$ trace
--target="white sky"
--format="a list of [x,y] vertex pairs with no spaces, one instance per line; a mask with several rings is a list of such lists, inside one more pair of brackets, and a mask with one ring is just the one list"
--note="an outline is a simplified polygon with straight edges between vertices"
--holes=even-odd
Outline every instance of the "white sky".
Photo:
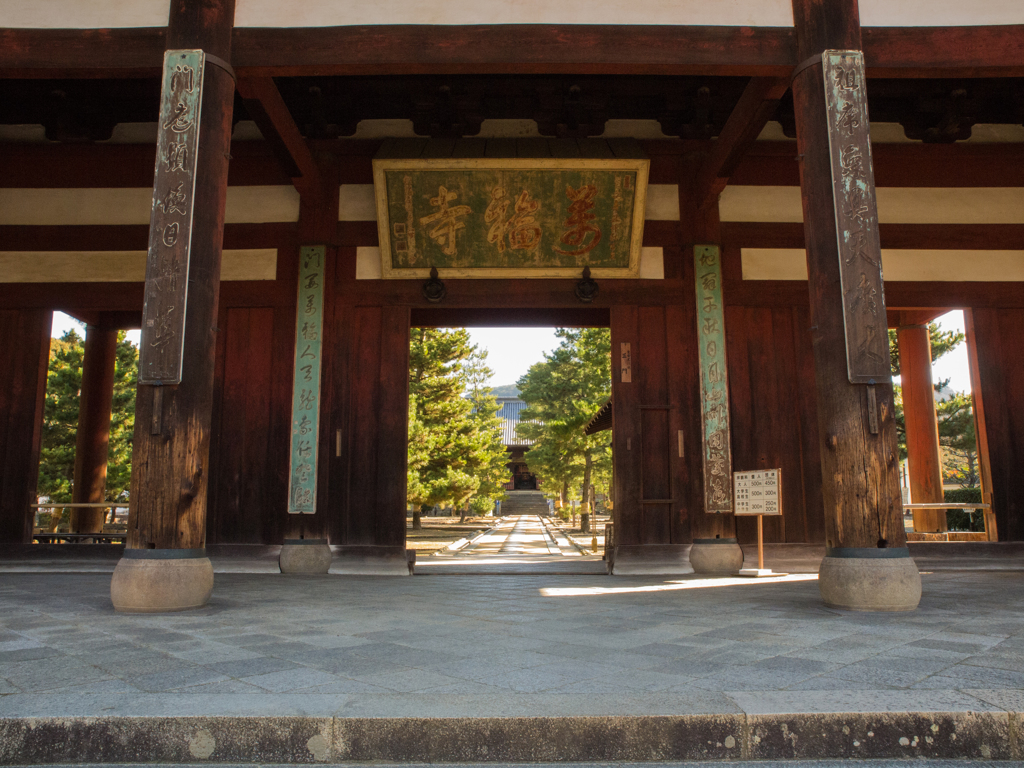
[[514,384],[527,372],[531,365],[542,361],[544,352],[550,352],[558,346],[559,341],[556,337],[554,328],[534,328],[468,328],[473,343],[479,347],[488,351],[487,364],[494,373],[491,382],[492,386]]
[[[543,353],[552,351],[559,344],[552,328],[470,328],[471,340],[481,348],[489,351],[487,364],[495,372],[490,384],[497,386],[514,383],[525,374],[531,365],[543,359]],[[936,380],[950,378],[950,387],[955,391],[970,391],[969,370],[965,344],[961,344],[958,348],[935,363],[932,369]],[[963,330],[963,312],[955,309],[938,319],[943,330]],[[72,327],[81,325],[63,313],[55,312],[52,331],[53,337],[58,337]],[[139,331],[130,331],[129,338],[137,345],[139,340]]]

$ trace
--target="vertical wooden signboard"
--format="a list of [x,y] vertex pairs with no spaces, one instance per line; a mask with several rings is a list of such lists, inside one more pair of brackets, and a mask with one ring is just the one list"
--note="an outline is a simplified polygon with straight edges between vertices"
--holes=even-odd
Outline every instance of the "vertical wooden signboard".
[[697,328],[700,359],[705,512],[723,513],[732,511],[731,476],[732,471],[726,355],[724,332],[724,314],[722,298],[720,248],[712,245],[697,245],[694,250],[697,311]]
[[316,477],[319,423],[321,351],[323,327],[322,318],[325,251],[324,245],[301,248],[296,325],[295,362],[294,366],[288,514],[314,514],[316,510]]
[[180,384],[182,377],[182,360],[194,197],[205,56],[202,50],[169,50],[165,52],[149,244],[145,282],[145,291],[138,380],[140,384]]
[[877,213],[870,142],[864,62],[862,51],[823,51],[822,58],[839,254],[849,382],[872,384],[886,382],[891,378]]

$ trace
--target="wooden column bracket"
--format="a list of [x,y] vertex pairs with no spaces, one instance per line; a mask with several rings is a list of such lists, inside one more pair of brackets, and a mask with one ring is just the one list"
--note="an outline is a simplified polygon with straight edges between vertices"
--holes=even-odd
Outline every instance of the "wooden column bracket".
[[314,158],[280,93],[271,77],[239,77],[237,87],[247,111],[259,128],[285,172],[292,178],[293,185],[301,192],[317,192],[321,185],[320,173]]
[[697,211],[715,202],[727,184],[730,176],[763,129],[765,125],[775,114],[779,101],[789,88],[789,80],[784,78],[753,77],[748,84],[714,144],[711,154],[707,156],[695,174],[691,192],[691,198]]

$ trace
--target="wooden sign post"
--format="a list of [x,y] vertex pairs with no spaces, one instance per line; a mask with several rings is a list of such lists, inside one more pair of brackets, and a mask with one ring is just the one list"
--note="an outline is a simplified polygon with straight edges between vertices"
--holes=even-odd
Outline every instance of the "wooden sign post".
[[763,524],[762,519],[764,515],[781,516],[781,468],[755,471],[733,472],[733,481],[734,515],[757,516],[758,552],[758,565],[756,569],[742,568],[736,575],[753,577],[778,576],[788,575],[784,573],[775,573],[770,569],[764,568],[763,545]]

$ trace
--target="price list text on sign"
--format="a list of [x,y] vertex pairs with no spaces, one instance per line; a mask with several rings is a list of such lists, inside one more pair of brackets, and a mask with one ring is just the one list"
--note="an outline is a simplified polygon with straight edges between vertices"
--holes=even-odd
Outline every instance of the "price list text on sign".
[[781,468],[757,471],[735,472],[733,476],[734,514],[739,515],[781,515]]

